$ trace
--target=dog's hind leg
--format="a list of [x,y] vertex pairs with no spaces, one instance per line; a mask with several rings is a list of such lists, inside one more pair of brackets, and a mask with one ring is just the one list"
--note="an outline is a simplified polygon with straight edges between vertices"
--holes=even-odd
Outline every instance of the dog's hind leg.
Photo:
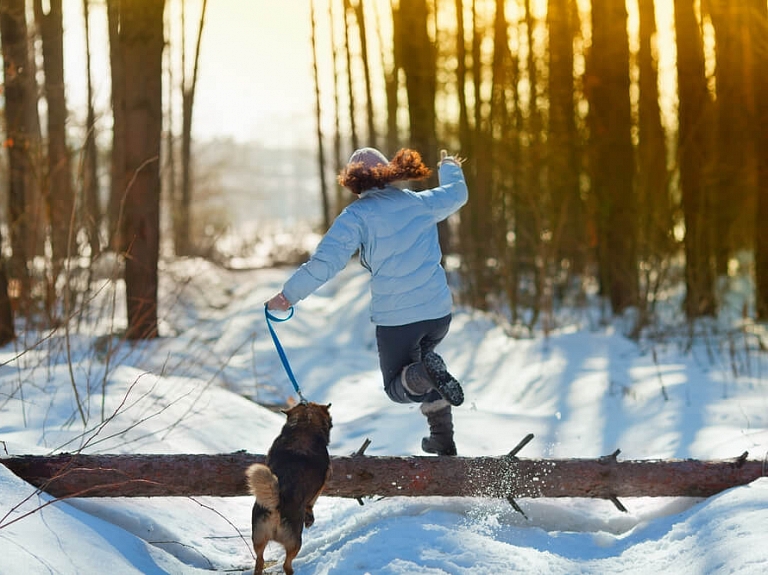
[[300,550],[301,546],[301,539],[294,543],[292,542],[285,547],[286,557],[283,566],[284,573],[287,575],[293,575],[294,571],[292,566],[292,562],[298,554]]
[[263,573],[264,565],[264,552],[268,542],[268,540],[257,541],[254,537],[253,543],[256,556],[256,563],[254,571],[254,575],[260,575]]
[[305,511],[304,525],[307,529],[312,526],[314,522],[314,518],[313,509],[314,505],[319,497],[323,491],[328,481],[332,474],[332,470],[330,466],[326,472],[326,473],[323,485],[321,487],[311,500],[311,501],[306,504]]

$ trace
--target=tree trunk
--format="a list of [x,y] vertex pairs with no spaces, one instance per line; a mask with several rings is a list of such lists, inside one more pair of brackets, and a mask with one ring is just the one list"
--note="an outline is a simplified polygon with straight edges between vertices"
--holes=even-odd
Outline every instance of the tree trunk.
[[752,165],[748,159],[752,143],[747,113],[750,108],[746,95],[746,69],[749,59],[745,58],[744,41],[744,31],[748,26],[744,6],[729,0],[712,0],[707,3],[715,32],[716,62],[716,89],[713,161],[714,184],[713,195],[713,246],[716,274],[727,275],[729,258],[738,248],[747,245],[742,230],[751,228],[752,221],[743,221],[738,225],[738,216],[750,212],[753,187],[747,178],[747,169]]
[[111,178],[110,191],[107,209],[108,231],[108,240],[110,248],[121,253],[126,247],[122,233],[127,180],[125,180],[125,130],[126,126],[125,111],[125,89],[126,81],[120,35],[120,28],[121,0],[106,0],[108,21],[111,82],[111,103],[113,120],[111,160],[110,171]]
[[[411,497],[424,496],[506,498],[570,497],[611,499],[621,497],[708,497],[729,488],[750,483],[764,475],[762,461],[746,461],[746,454],[736,461],[698,461],[694,460],[648,461],[617,461],[611,456],[597,459],[526,460],[507,456],[470,458],[417,456],[401,457],[336,456],[331,458],[332,475],[324,491],[325,496],[356,498],[372,496],[393,497]],[[93,455],[18,456],[0,459],[2,464],[23,479],[55,497],[239,496],[248,494],[244,473],[249,464],[265,462],[265,456],[237,452],[218,455]]]
[[386,121],[386,152],[388,157],[395,153],[399,148],[400,139],[398,134],[398,112],[399,108],[398,91],[399,87],[398,74],[401,67],[400,60],[402,56],[399,51],[400,47],[400,39],[401,29],[399,15],[399,9],[391,8],[392,24],[392,65],[388,68],[385,67],[384,78],[386,97],[387,118]]
[[577,9],[572,0],[549,0],[547,14],[549,33],[549,73],[548,80],[550,105],[547,144],[547,163],[552,212],[553,244],[552,254],[554,262],[560,262],[564,259],[570,260],[572,272],[581,273],[585,265],[583,209],[580,195],[579,148],[575,119],[574,55],[573,49],[574,31],[578,29],[573,20],[577,18]]
[[[15,330],[12,306],[8,290],[8,281],[6,271],[6,263],[4,258],[0,258],[0,346],[4,346],[15,339]],[[0,237],[0,246],[2,246],[2,237]]]
[[99,197],[98,164],[96,137],[96,121],[92,80],[91,47],[89,33],[90,27],[89,22],[90,0],[83,0],[83,10],[85,37],[86,59],[87,103],[86,138],[83,153],[82,193],[83,203],[83,217],[91,252],[91,259],[97,257],[101,252],[100,231],[102,216],[101,203]]
[[608,296],[614,314],[621,314],[626,308],[637,304],[638,296],[637,235],[634,152],[631,133],[632,126],[630,96],[629,55],[626,6],[624,0],[593,0],[592,5],[592,45],[590,49],[589,70],[584,82],[590,100],[590,145],[592,152],[591,178],[597,217],[599,265],[603,293]]
[[[74,236],[74,198],[70,167],[70,162],[66,139],[67,110],[65,94],[63,45],[63,27],[62,0],[49,0],[49,11],[45,13],[42,0],[34,0],[34,13],[41,34],[45,83],[44,90],[47,106],[48,163],[47,178],[48,188],[45,194],[50,224],[50,239],[54,264],[52,281],[55,282],[61,267],[62,260],[70,255],[71,248],[70,244]],[[53,302],[47,302],[52,306]]]
[[374,119],[373,98],[368,52],[364,5],[362,0],[357,0],[357,4],[354,8],[354,12],[358,28],[361,54],[361,61],[363,69],[366,98],[366,115],[368,135],[368,146],[377,147],[378,145]]
[[682,207],[685,220],[686,292],[685,309],[688,319],[715,314],[714,273],[711,260],[712,246],[710,227],[712,223],[709,190],[703,174],[708,165],[709,105],[702,38],[692,0],[676,0],[674,3],[679,101],[679,145],[680,186],[682,194]]
[[[331,1],[328,5],[329,26],[330,36],[333,80],[334,121],[333,144],[333,174],[339,174],[343,166],[341,140],[342,136],[341,132],[340,85],[340,70],[338,64],[338,54],[335,29],[336,29],[334,10],[335,1]],[[350,192],[338,184],[334,177],[334,203],[331,217],[337,216],[348,203]]]
[[435,46],[428,33],[429,11],[426,0],[414,0],[406,6],[401,5],[398,16],[401,27],[400,40],[401,44],[400,53],[402,57],[399,62],[404,72],[406,88],[410,129],[410,139],[409,146],[419,151],[426,165],[432,167],[437,164],[435,98],[436,94],[436,73]]
[[323,143],[321,98],[318,68],[317,44],[316,29],[315,8],[314,1],[310,0],[311,38],[314,87],[315,91],[316,132],[318,151],[318,173],[320,182],[321,200],[324,231],[327,231],[330,227],[332,219],[328,188],[325,176],[325,148]]
[[351,5],[349,0],[342,0],[343,4],[344,40],[347,74],[347,86],[349,106],[350,136],[353,150],[359,148],[359,140],[357,131],[356,104],[356,100],[353,85],[353,78],[351,52],[349,34]]
[[128,326],[126,336],[130,339],[152,338],[158,336],[157,321],[158,263],[159,254],[160,150],[162,130],[162,56],[164,45],[163,14],[164,0],[133,0],[120,6],[120,46],[125,76],[129,81],[125,82],[125,181],[130,182],[126,188],[123,228],[123,237],[126,245],[125,272]]
[[26,209],[27,185],[31,168],[30,127],[29,99],[37,97],[31,91],[31,80],[28,76],[29,72],[28,37],[24,0],[4,0],[0,6],[0,36],[4,66],[4,90],[6,137],[4,145],[8,151],[8,223],[12,253],[8,270],[9,276],[19,282],[17,297],[24,308],[30,292],[30,278],[27,268],[27,244],[29,233]]
[[756,317],[761,321],[768,321],[768,147],[768,78],[765,73],[768,68],[768,10],[763,0],[751,0],[749,18],[751,38],[752,66],[752,78],[754,89],[754,98],[755,116],[751,124],[755,140],[757,171],[757,198],[754,223],[755,283]]
[[[188,256],[193,254],[193,244],[191,234],[192,184],[192,176],[191,153],[194,100],[198,76],[199,60],[207,6],[207,0],[203,0],[197,34],[191,82],[187,82],[186,67],[186,41],[182,39],[182,122],[181,179],[180,201],[176,207],[178,219],[175,223],[175,249],[177,255]],[[186,25],[182,20],[182,31]],[[182,15],[185,7],[182,3]]]
[[655,54],[659,51],[656,42],[655,0],[638,0],[639,13],[638,86],[638,181],[637,185],[638,201],[638,259],[644,263],[645,282],[639,300],[641,315],[637,328],[642,327],[648,320],[658,287],[663,266],[667,265],[673,246],[673,224],[668,175],[666,135],[662,124],[658,84],[658,63]]

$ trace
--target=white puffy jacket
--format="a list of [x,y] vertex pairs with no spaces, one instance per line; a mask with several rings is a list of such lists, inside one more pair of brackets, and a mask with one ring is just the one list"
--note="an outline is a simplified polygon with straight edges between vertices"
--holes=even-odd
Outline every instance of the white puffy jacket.
[[313,256],[290,277],[283,287],[283,293],[292,305],[305,298],[343,269],[359,247],[361,264],[371,272],[371,319],[377,325],[394,326],[443,317],[451,313],[452,300],[445,273],[441,265],[441,252],[438,240],[437,223],[455,212],[467,201],[468,191],[461,167],[451,162],[444,162],[438,169],[440,187],[418,192],[400,189],[393,186],[365,191],[338,216],[319,244]]

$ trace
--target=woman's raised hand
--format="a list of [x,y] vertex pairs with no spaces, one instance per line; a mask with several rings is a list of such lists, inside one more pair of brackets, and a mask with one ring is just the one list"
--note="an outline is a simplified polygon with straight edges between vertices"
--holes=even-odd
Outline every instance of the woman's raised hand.
[[440,152],[440,159],[438,165],[439,166],[446,162],[455,164],[460,167],[465,160],[465,158],[458,156],[449,155],[446,149],[442,149]]

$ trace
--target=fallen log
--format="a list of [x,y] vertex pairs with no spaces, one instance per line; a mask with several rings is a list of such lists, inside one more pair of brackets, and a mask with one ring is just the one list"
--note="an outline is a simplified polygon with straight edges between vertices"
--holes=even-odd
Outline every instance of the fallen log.
[[[372,496],[446,496],[505,498],[569,497],[610,499],[620,507],[619,497],[678,496],[707,497],[732,487],[747,484],[766,474],[765,462],[747,459],[747,453],[732,461],[670,460],[617,461],[616,454],[596,459],[561,459],[545,460],[519,459],[513,455],[492,457],[366,456],[361,454],[332,457],[333,474],[324,492],[325,496],[357,498]],[[101,455],[61,454],[49,456],[15,456],[0,459],[0,463],[31,484],[56,497],[237,496],[247,494],[243,471],[252,463],[264,461],[266,456],[237,452],[217,455]]]

